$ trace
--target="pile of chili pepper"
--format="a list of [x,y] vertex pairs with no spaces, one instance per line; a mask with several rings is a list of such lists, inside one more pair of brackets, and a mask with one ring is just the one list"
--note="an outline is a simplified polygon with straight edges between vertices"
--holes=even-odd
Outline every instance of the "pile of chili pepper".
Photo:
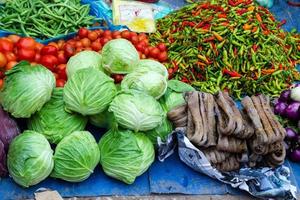
[[239,99],[244,95],[250,95],[262,93],[272,96],[277,96],[294,81],[299,79],[299,73],[295,67],[297,63],[300,63],[300,34],[285,32],[280,28],[286,21],[278,22],[274,17],[266,8],[259,6],[251,0],[229,0],[218,3],[203,2],[191,4],[157,21],[157,31],[150,35],[150,41],[154,44],[164,42],[168,48],[169,63],[166,65],[170,74],[170,78],[174,78],[191,84],[201,91],[214,93],[220,90],[226,90],[230,92],[232,96]]

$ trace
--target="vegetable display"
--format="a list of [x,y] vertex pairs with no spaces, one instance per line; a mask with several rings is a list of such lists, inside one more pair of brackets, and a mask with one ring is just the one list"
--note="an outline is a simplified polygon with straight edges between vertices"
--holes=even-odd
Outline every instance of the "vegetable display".
[[134,182],[137,176],[139,176],[145,172],[149,167],[154,160],[155,152],[152,144],[150,140],[142,133],[134,133],[128,130],[110,130],[102,137],[99,143],[100,153],[100,163],[104,171],[107,175],[122,181],[128,184],[130,184]]
[[86,68],[78,71],[68,80],[64,88],[64,93],[63,97],[66,105],[66,110],[77,112],[83,115],[92,115],[100,113],[106,110],[110,103],[113,99],[117,91],[113,80],[102,72],[97,69],[91,68]]
[[83,51],[71,57],[67,64],[66,71],[68,77],[70,77],[77,71],[84,68],[93,68],[98,69],[102,71],[102,58],[100,54],[96,52],[92,51]]
[[113,100],[110,105],[109,111],[113,113],[117,123],[123,127],[133,130],[136,132],[150,130],[155,128],[160,125],[161,125],[163,118],[165,115],[161,106],[153,97],[141,92],[131,90],[129,91],[125,91],[119,92],[117,96]]
[[117,39],[110,41],[106,44],[105,45],[102,50],[102,65],[105,70],[110,73],[119,74],[126,74],[134,71],[135,67],[134,63],[136,63],[139,59],[139,55],[136,49],[135,48],[128,40],[124,39]]
[[115,121],[113,113],[109,112],[107,110],[103,112],[98,114],[92,115],[89,118],[89,122],[93,125],[100,128],[104,128],[108,129],[112,127],[114,125]]
[[141,59],[136,63],[135,72],[153,71],[159,73],[163,76],[164,76],[167,81],[168,78],[168,72],[165,66],[161,63],[157,61],[150,59]]
[[53,156],[53,152],[47,139],[41,134],[34,131],[26,131],[14,138],[12,142],[9,147],[7,163],[8,168],[10,176],[14,179],[15,182],[24,187],[28,187],[36,184],[48,177],[52,170],[54,165]]
[[97,20],[94,16],[89,16],[90,9],[90,5],[83,5],[77,0],[66,0],[68,1],[61,0],[51,1],[37,0],[29,1],[15,0],[13,1],[8,1],[4,4],[0,6],[1,10],[0,21],[1,29],[7,31],[27,36],[40,38],[43,39],[55,37],[59,35],[64,35],[77,30],[78,28],[93,25],[94,21]]
[[88,178],[95,168],[99,162],[100,153],[99,152],[99,148],[93,136],[87,131],[77,131],[64,138],[56,147],[53,159],[54,159],[54,169],[50,176],[57,178],[65,180],[71,182],[80,182]]
[[11,113],[14,117],[19,118],[28,118],[37,111],[39,111],[47,101],[51,98],[51,94],[55,86],[55,79],[52,73],[44,67],[40,65],[33,67],[27,62],[21,62],[12,69],[6,72],[6,77],[4,86],[0,92],[0,102],[5,110]]
[[156,146],[158,137],[162,140],[161,141],[165,142],[166,139],[169,134],[173,131],[173,127],[171,122],[165,117],[162,122],[162,124],[154,129],[150,130],[151,131],[146,131],[145,134],[151,141]]
[[69,113],[65,111],[65,104],[63,100],[63,88],[55,88],[52,95],[51,99],[44,105],[42,109],[33,115],[28,121],[28,128],[44,135],[48,140],[51,143],[57,144],[65,137],[69,135],[75,131],[83,131],[87,123],[87,119],[79,114],[73,113]]
[[235,98],[241,99],[244,94],[251,95],[262,93],[273,97],[278,95],[294,81],[299,79],[299,74],[295,68],[295,64],[300,62],[300,38],[298,34],[284,32],[280,27],[282,23],[275,20],[274,16],[266,9],[249,0],[232,3],[236,1],[215,1],[215,3],[205,2],[197,3],[188,5],[179,10],[172,13],[161,19],[157,20],[157,32],[150,35],[150,40],[152,44],[165,43],[168,49],[169,61],[166,66],[171,77],[193,85],[198,89],[205,92],[215,93],[219,90],[227,90]]

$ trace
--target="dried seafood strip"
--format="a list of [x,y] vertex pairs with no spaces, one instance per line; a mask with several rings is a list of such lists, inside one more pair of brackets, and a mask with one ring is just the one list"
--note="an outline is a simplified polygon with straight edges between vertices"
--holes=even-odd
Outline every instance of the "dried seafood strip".
[[232,137],[225,136],[219,135],[217,146],[217,148],[219,151],[223,151],[233,153],[240,153],[247,152],[247,144],[245,140],[243,140]]

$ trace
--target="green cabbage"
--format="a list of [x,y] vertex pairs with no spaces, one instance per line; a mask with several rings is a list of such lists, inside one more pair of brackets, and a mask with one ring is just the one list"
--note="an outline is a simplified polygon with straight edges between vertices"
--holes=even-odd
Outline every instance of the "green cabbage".
[[162,124],[154,129],[153,129],[149,131],[145,132],[145,134],[151,141],[155,146],[157,143],[157,138],[160,137],[162,141],[166,141],[167,136],[173,131],[172,123],[165,117]]
[[141,92],[131,90],[129,91],[121,91],[114,99],[110,105],[109,111],[113,113],[117,123],[123,127],[133,130],[136,132],[141,131],[145,131],[153,129],[161,124],[163,119],[165,115],[161,106],[153,97]]
[[160,74],[156,72],[152,71],[146,71],[144,72],[134,72],[129,74],[124,77],[124,79],[121,84],[121,88],[124,90],[132,89],[134,90],[138,90],[147,93],[147,94],[152,96],[156,99],[159,99],[165,92],[167,88],[167,82],[165,78]]
[[137,51],[133,45],[127,40],[123,39],[114,39],[116,40],[112,40],[105,44],[102,50],[102,65],[105,70],[110,73],[119,74],[126,74],[134,71],[135,67],[135,63],[139,61],[139,55]]
[[57,146],[55,150],[54,157],[54,168],[52,174],[51,172],[51,177],[58,178],[66,181],[73,182],[80,182],[88,178],[92,174],[94,169],[99,162],[100,152],[97,143],[92,135],[87,131],[77,131],[64,138]]
[[67,111],[74,111],[82,114],[83,115],[91,115],[100,113],[106,110],[109,104],[113,99],[117,91],[116,87],[114,84],[114,80],[109,77],[102,72],[98,70],[91,68],[86,68],[78,71],[68,80],[64,88],[64,99]]
[[168,82],[168,87],[166,92],[164,96],[161,100],[162,105],[165,109],[166,112],[168,112],[174,108],[181,105],[185,104],[185,100],[182,93],[190,91],[195,91],[195,89],[191,86],[187,84],[177,80],[171,80],[169,81]]
[[109,176],[124,182],[128,184],[132,184],[139,175],[143,174],[147,170],[154,160],[155,154],[153,145],[149,139],[145,135],[141,133],[134,133],[128,130],[120,130],[116,131],[114,130],[110,130],[102,137],[99,143],[100,153],[100,162],[105,173]]
[[113,113],[109,112],[106,110],[107,111],[94,115],[90,116],[89,118],[89,122],[93,125],[100,128],[111,128],[113,125],[115,121]]
[[51,93],[55,86],[55,78],[51,71],[41,65],[32,66],[27,62],[21,62],[13,68],[6,73],[5,83],[4,86],[0,92],[0,102],[5,110],[11,113],[14,117],[19,118],[28,118],[35,112],[40,110],[43,106],[51,97]]
[[77,71],[81,69],[88,68],[94,68],[103,71],[101,61],[102,63],[102,57],[99,53],[92,51],[83,51],[71,57],[68,62],[66,68],[67,76],[70,77]]
[[32,116],[28,121],[28,128],[36,131],[41,133],[46,136],[50,143],[54,143],[56,144],[62,140],[66,136],[70,134],[75,131],[79,131],[84,130],[87,123],[87,119],[79,114],[73,114],[66,112],[64,108],[65,106],[63,99],[63,88],[55,88],[52,96],[50,100],[45,104],[43,108]]
[[52,170],[54,165],[53,156],[53,152],[48,141],[43,135],[38,133],[34,131],[26,131],[14,138],[12,142],[9,147],[7,163],[10,176],[14,179],[15,182],[24,187],[28,187],[37,184],[43,180],[48,177]]
[[151,59],[141,59],[143,60],[139,60],[136,64],[136,70],[134,71],[154,71],[161,74],[161,75],[165,77],[166,80],[168,80],[168,72],[165,66],[159,62]]

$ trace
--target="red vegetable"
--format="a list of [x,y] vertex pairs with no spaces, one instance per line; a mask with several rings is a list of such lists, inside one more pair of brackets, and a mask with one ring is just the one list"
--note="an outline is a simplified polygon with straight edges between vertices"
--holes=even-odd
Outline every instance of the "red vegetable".
[[66,82],[66,81],[62,79],[58,79],[57,81],[56,79],[56,87],[64,87],[64,86]]
[[66,64],[61,64],[56,67],[57,73],[59,78],[62,79],[67,80],[66,69]]
[[223,74],[225,75],[229,75],[231,77],[241,77],[241,76],[238,72],[234,71],[230,71],[226,69],[223,69]]
[[0,68],[5,67],[6,63],[7,65],[7,60],[4,54],[0,52]]
[[88,36],[89,30],[85,28],[80,28],[78,32],[79,37],[82,38],[86,38]]
[[19,49],[18,52],[17,56],[19,61],[24,60],[30,61],[30,62],[34,61],[36,52],[32,49]]
[[41,50],[41,55],[52,55],[57,56],[58,50],[58,48],[54,46],[50,45],[46,45],[48,46],[44,46]]
[[68,58],[74,55],[75,53],[75,49],[71,44],[67,43],[66,43],[63,48],[64,52],[65,52],[65,56]]
[[34,50],[36,46],[36,43],[34,39],[29,37],[23,37],[25,38],[21,38],[17,43],[18,44],[16,44],[19,49],[27,49]]
[[58,62],[59,64],[63,64],[67,63],[67,61],[64,51],[59,51],[57,56]]
[[41,57],[41,59],[40,63],[49,69],[49,70],[54,71],[55,66],[58,64],[58,60],[55,56],[51,55],[45,55]]
[[0,39],[0,52],[6,53],[7,52],[12,52],[14,47],[13,42],[9,41],[11,40],[4,39]]

